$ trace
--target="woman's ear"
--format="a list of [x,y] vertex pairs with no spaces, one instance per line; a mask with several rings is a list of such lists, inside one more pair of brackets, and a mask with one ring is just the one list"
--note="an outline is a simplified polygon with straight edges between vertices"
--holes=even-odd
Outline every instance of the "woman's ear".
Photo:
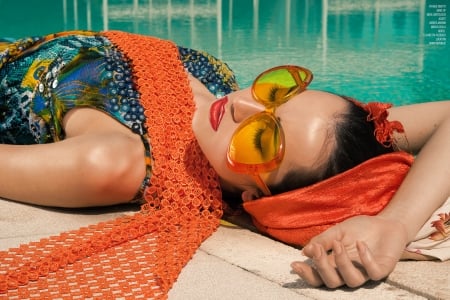
[[255,188],[256,189],[251,189],[245,190],[242,192],[241,197],[242,201],[245,202],[252,201],[261,198],[262,194],[259,190]]

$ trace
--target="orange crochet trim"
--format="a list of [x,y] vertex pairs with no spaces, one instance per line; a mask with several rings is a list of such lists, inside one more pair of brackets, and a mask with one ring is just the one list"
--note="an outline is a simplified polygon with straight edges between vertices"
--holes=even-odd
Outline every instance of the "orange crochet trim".
[[0,292],[9,299],[37,298],[42,299],[67,298],[123,299],[164,299],[182,268],[192,256],[202,241],[217,228],[221,214],[221,194],[216,174],[203,155],[194,138],[191,127],[191,120],[194,109],[192,92],[185,72],[179,60],[176,46],[169,42],[155,38],[114,31],[102,33],[122,50],[131,61],[135,80],[147,118],[147,124],[154,162],[150,186],[144,192],[146,202],[139,213],[68,232],[36,242],[22,245],[18,248],[0,252]]

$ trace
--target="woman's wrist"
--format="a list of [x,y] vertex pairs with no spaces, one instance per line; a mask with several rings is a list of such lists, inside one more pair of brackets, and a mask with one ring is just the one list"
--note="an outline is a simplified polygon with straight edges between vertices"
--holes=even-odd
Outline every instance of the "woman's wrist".
[[377,215],[377,217],[390,223],[393,227],[395,229],[403,231],[405,239],[405,245],[409,243],[414,240],[421,227],[420,225],[414,223],[408,222],[407,219],[402,216],[403,215],[400,210],[396,210],[392,211],[386,208]]

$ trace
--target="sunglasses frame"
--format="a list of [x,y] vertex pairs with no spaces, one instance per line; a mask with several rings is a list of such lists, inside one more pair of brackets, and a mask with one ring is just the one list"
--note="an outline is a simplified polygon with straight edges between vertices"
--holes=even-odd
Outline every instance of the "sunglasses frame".
[[[227,153],[227,164],[230,169],[236,172],[250,175],[266,197],[272,195],[267,185],[261,177],[261,173],[267,173],[279,167],[284,157],[284,146],[285,142],[284,137],[284,130],[275,115],[275,109],[288,101],[294,96],[306,90],[307,87],[313,79],[313,73],[308,69],[294,65],[283,65],[268,69],[257,76],[253,82],[251,89],[252,95],[255,101],[264,105],[266,110],[255,114],[245,119],[241,124],[246,124],[253,118],[259,114],[269,114],[279,129],[280,137],[280,145],[277,154],[270,161],[260,164],[245,164],[234,161],[230,156],[232,141],[234,137],[244,126],[239,126],[233,134]],[[285,69],[290,73],[296,84],[295,88],[278,101],[273,102],[279,105],[268,106],[266,100],[256,93],[256,86],[261,78],[272,72]],[[300,72],[301,73],[305,74],[305,79],[301,78]]]

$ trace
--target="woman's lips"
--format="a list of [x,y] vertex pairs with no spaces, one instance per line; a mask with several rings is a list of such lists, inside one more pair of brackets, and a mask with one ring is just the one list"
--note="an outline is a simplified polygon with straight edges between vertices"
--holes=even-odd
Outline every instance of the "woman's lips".
[[228,100],[227,96],[217,100],[211,105],[210,110],[210,123],[214,131],[218,131],[217,130],[224,115],[225,111],[225,106],[228,101]]

